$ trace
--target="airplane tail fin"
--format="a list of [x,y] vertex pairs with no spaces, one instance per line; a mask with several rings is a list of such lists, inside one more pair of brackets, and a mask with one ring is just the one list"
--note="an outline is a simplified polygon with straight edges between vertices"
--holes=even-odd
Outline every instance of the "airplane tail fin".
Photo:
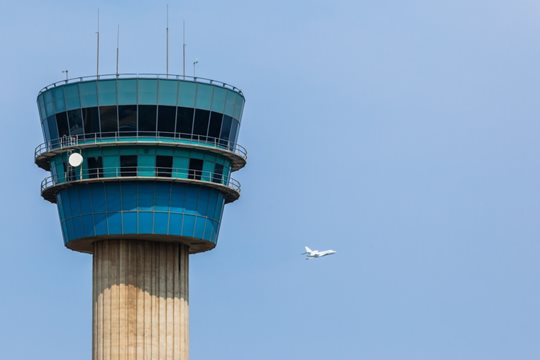
[[305,246],[305,252],[307,253],[311,253],[312,251],[309,247]]

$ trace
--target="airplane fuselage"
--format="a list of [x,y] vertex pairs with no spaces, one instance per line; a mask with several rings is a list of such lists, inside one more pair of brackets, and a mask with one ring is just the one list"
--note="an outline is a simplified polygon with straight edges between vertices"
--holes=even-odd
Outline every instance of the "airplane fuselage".
[[307,247],[306,246],[306,251],[304,254],[306,255],[306,259],[313,258],[318,258],[326,256],[335,254],[337,252],[333,250],[317,251],[319,250],[312,250]]

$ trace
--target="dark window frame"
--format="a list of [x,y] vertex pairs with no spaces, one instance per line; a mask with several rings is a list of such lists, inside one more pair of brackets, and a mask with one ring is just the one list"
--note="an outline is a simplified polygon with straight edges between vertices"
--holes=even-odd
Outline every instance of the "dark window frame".
[[87,158],[88,178],[99,178],[103,177],[103,159],[100,155],[95,157],[91,157]]
[[212,175],[212,182],[217,183],[223,183],[223,179],[224,165],[216,163],[214,167],[214,171]]
[[137,176],[138,172],[138,156],[136,155],[121,155],[120,158],[120,175],[121,177],[132,176]]
[[175,135],[177,111],[177,107],[173,106],[169,106],[159,105],[157,111],[157,131],[159,136],[170,137],[174,137]]
[[204,163],[205,162],[201,159],[191,158],[189,160],[189,164],[188,179],[197,180],[201,180]]
[[156,158],[156,164],[155,169],[157,178],[158,177],[171,177],[172,175],[173,163],[173,158],[172,156],[162,155],[157,155]]
[[[137,127],[139,136],[155,136],[157,131],[157,113],[158,115],[157,105],[138,105],[138,116]],[[153,123],[152,119],[153,117]]]

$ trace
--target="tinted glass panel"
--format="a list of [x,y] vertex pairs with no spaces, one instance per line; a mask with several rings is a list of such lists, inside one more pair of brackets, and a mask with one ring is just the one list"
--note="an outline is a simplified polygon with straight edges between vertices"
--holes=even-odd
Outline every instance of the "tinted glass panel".
[[90,108],[86,108],[82,109],[83,115],[84,128],[85,134],[89,134],[98,133],[99,131],[99,117],[98,108],[96,107],[92,107]]
[[83,134],[83,127],[82,114],[80,109],[78,109],[74,110],[68,111],[68,117],[70,132],[71,135],[76,135]]
[[71,181],[76,180],[76,175],[75,168],[69,165],[68,163],[64,162],[63,165],[64,171],[65,181]]
[[198,109],[195,112],[195,119],[193,129],[193,134],[200,135],[206,137],[208,128],[209,118],[210,112],[206,110],[202,110]]
[[229,141],[232,119],[229,115],[224,115],[223,120],[223,122],[220,135],[221,142],[224,146],[228,146]]
[[61,113],[56,114],[56,118],[59,135],[60,137],[69,135],[69,130],[67,118],[67,113],[63,112]]
[[123,135],[135,135],[137,130],[137,105],[129,105],[125,106],[118,106],[119,118],[119,132]]
[[214,140],[211,138],[218,138],[219,136],[222,122],[223,114],[219,113],[212,112],[211,115],[209,128],[208,135],[211,139],[209,140]]
[[156,176],[167,177],[171,177],[172,173],[172,168],[173,160],[172,156],[157,156],[156,159]]
[[176,132],[179,133],[181,137],[187,138],[191,137],[192,130],[193,114],[194,112],[192,108],[178,107],[177,117]]
[[219,164],[215,164],[215,167],[214,172],[212,177],[212,181],[218,183],[222,183],[223,175],[223,169],[224,169],[223,165]]
[[174,137],[176,111],[176,107],[172,106],[159,106],[158,111],[158,131],[160,132],[159,136],[167,136]]
[[59,138],[58,133],[55,116],[49,116],[46,121],[48,125],[50,140],[54,140]]
[[203,164],[203,160],[197,159],[190,159],[189,166],[188,178],[191,179],[200,180],[202,175]]
[[238,120],[237,122],[234,118],[232,121],[232,123],[230,137],[230,141],[231,145],[234,145],[236,141],[237,134],[238,128]]
[[139,134],[145,135],[154,135],[156,130],[156,106],[148,105],[141,105],[138,110],[139,110],[138,126]]
[[105,106],[100,108],[100,112],[101,130],[102,136],[115,136],[118,130],[117,115],[117,106]]
[[102,177],[103,175],[103,166],[102,157],[89,157],[87,161],[88,161],[88,177],[91,178],[95,178]]
[[136,176],[137,174],[137,156],[133,155],[128,155],[130,156],[120,156],[120,163],[121,167],[120,172],[120,176]]

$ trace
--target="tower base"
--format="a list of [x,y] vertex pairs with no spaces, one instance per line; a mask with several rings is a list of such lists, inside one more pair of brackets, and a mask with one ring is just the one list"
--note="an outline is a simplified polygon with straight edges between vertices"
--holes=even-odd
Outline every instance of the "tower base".
[[188,292],[189,250],[187,246],[179,244],[131,240],[107,240],[94,243],[93,260],[93,360],[189,360],[189,311]]

